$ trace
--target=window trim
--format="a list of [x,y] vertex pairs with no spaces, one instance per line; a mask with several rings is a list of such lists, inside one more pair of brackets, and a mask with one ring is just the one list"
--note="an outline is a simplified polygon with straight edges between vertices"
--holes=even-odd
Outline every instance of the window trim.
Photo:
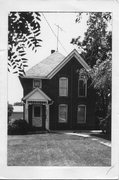
[[[86,122],[86,114],[87,110],[86,105],[82,104],[79,104],[77,107],[77,124],[85,124]],[[78,122],[78,108],[80,107],[85,107],[85,117],[84,122]]]
[[[33,79],[33,88],[40,88],[41,90],[42,86],[42,80],[40,79]],[[40,87],[35,87],[35,81],[39,81],[40,83]]]
[[[68,77],[60,77],[59,80],[59,96],[63,97],[67,97],[68,95]],[[60,81],[63,79],[67,80],[66,81],[66,89],[67,87],[66,95],[61,95],[60,86]]]
[[[68,105],[66,104],[59,104],[58,109],[58,123],[63,123],[63,124],[68,122]],[[60,113],[60,108],[61,106],[65,106],[66,108],[66,121],[64,122],[60,122],[60,115],[59,117]]]
[[[79,78],[81,79],[78,79],[78,97],[87,97],[87,80],[83,78]],[[79,94],[79,82],[80,80],[84,80],[82,81],[85,82],[86,86],[85,84],[85,95],[83,96]]]

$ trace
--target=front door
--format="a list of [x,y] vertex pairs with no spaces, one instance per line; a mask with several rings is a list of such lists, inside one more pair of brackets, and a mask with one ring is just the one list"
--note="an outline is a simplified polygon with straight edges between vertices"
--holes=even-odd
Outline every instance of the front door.
[[33,105],[33,109],[32,113],[33,111],[32,116],[32,126],[40,128],[42,128],[42,105]]

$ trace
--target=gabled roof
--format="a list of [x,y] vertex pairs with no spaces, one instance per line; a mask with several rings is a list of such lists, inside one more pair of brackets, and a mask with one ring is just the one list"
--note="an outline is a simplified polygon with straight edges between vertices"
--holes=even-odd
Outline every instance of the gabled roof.
[[62,68],[70,61],[72,57],[75,57],[80,64],[87,70],[90,70],[90,68],[86,62],[85,62],[76,49],[74,49],[69,55],[65,57],[61,54],[59,52],[55,52],[39,63],[37,64],[27,71],[25,76],[23,77],[26,78],[42,78],[40,79],[46,78],[50,79]]
[[28,100],[41,101],[51,101],[51,100],[41,89],[37,88],[36,88],[28,94],[22,99],[24,100]]
[[80,64],[87,70],[90,70],[90,67],[88,65],[80,55],[76,49],[75,49],[67,56],[66,56],[60,64],[59,63],[57,67],[56,65],[56,69],[55,67],[53,71],[49,73],[48,78],[50,79],[61,69],[73,58],[71,57],[75,57]]
[[43,78],[47,78],[48,74],[53,71],[54,68],[63,60],[65,56],[59,53],[59,52],[55,52],[53,53],[49,56],[43,60],[42,61],[31,68],[26,72],[26,76],[24,77],[38,78],[36,77],[40,78],[39,77]]

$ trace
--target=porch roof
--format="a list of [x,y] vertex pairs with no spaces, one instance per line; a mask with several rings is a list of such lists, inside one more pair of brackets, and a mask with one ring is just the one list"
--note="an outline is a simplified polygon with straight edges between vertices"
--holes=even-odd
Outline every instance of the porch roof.
[[28,94],[22,99],[25,100],[29,102],[35,102],[33,103],[38,102],[36,103],[41,102],[47,102],[52,100],[41,90],[42,89],[36,88]]

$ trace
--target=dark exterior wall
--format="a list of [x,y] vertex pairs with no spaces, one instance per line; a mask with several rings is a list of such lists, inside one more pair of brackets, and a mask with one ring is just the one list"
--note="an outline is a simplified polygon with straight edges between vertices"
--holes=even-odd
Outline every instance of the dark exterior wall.
[[[78,81],[79,75],[78,77],[77,69],[83,68],[82,67],[75,58],[72,58],[71,61],[66,64],[51,80],[43,80],[42,84],[43,86],[43,91],[54,101],[53,105],[50,106],[50,129],[94,129],[95,127],[95,93],[93,88],[91,86],[90,88],[90,83],[88,80],[88,86],[87,97],[78,97]],[[67,104],[68,106],[68,123],[58,123],[58,110],[59,104]],[[68,97],[59,97],[59,78],[62,77],[68,77]],[[77,124],[77,109],[79,104],[83,105],[82,104],[86,105],[87,109],[86,118],[86,124]]]
[[23,89],[23,98],[25,96],[33,90],[33,79],[30,79],[20,78],[20,81],[22,85]]
[[[88,81],[88,85],[87,97],[78,97],[78,79],[79,77],[77,71],[78,69],[83,68],[75,58],[72,58],[53,78],[49,80],[50,79],[43,79],[42,82],[42,90],[54,101],[53,105],[50,106],[50,129],[55,129],[53,130],[61,129],[59,130],[68,129],[95,129],[95,93],[94,89],[90,86],[90,82]],[[58,123],[58,110],[59,104],[67,104],[68,106],[68,123]],[[59,97],[59,78],[62,77],[68,77],[68,97]],[[77,124],[77,109],[79,104],[83,105],[82,104],[86,105],[87,110],[86,113],[86,124]],[[22,79],[22,81],[21,81],[24,91],[24,96],[26,95],[33,90],[33,80],[31,79]]]

